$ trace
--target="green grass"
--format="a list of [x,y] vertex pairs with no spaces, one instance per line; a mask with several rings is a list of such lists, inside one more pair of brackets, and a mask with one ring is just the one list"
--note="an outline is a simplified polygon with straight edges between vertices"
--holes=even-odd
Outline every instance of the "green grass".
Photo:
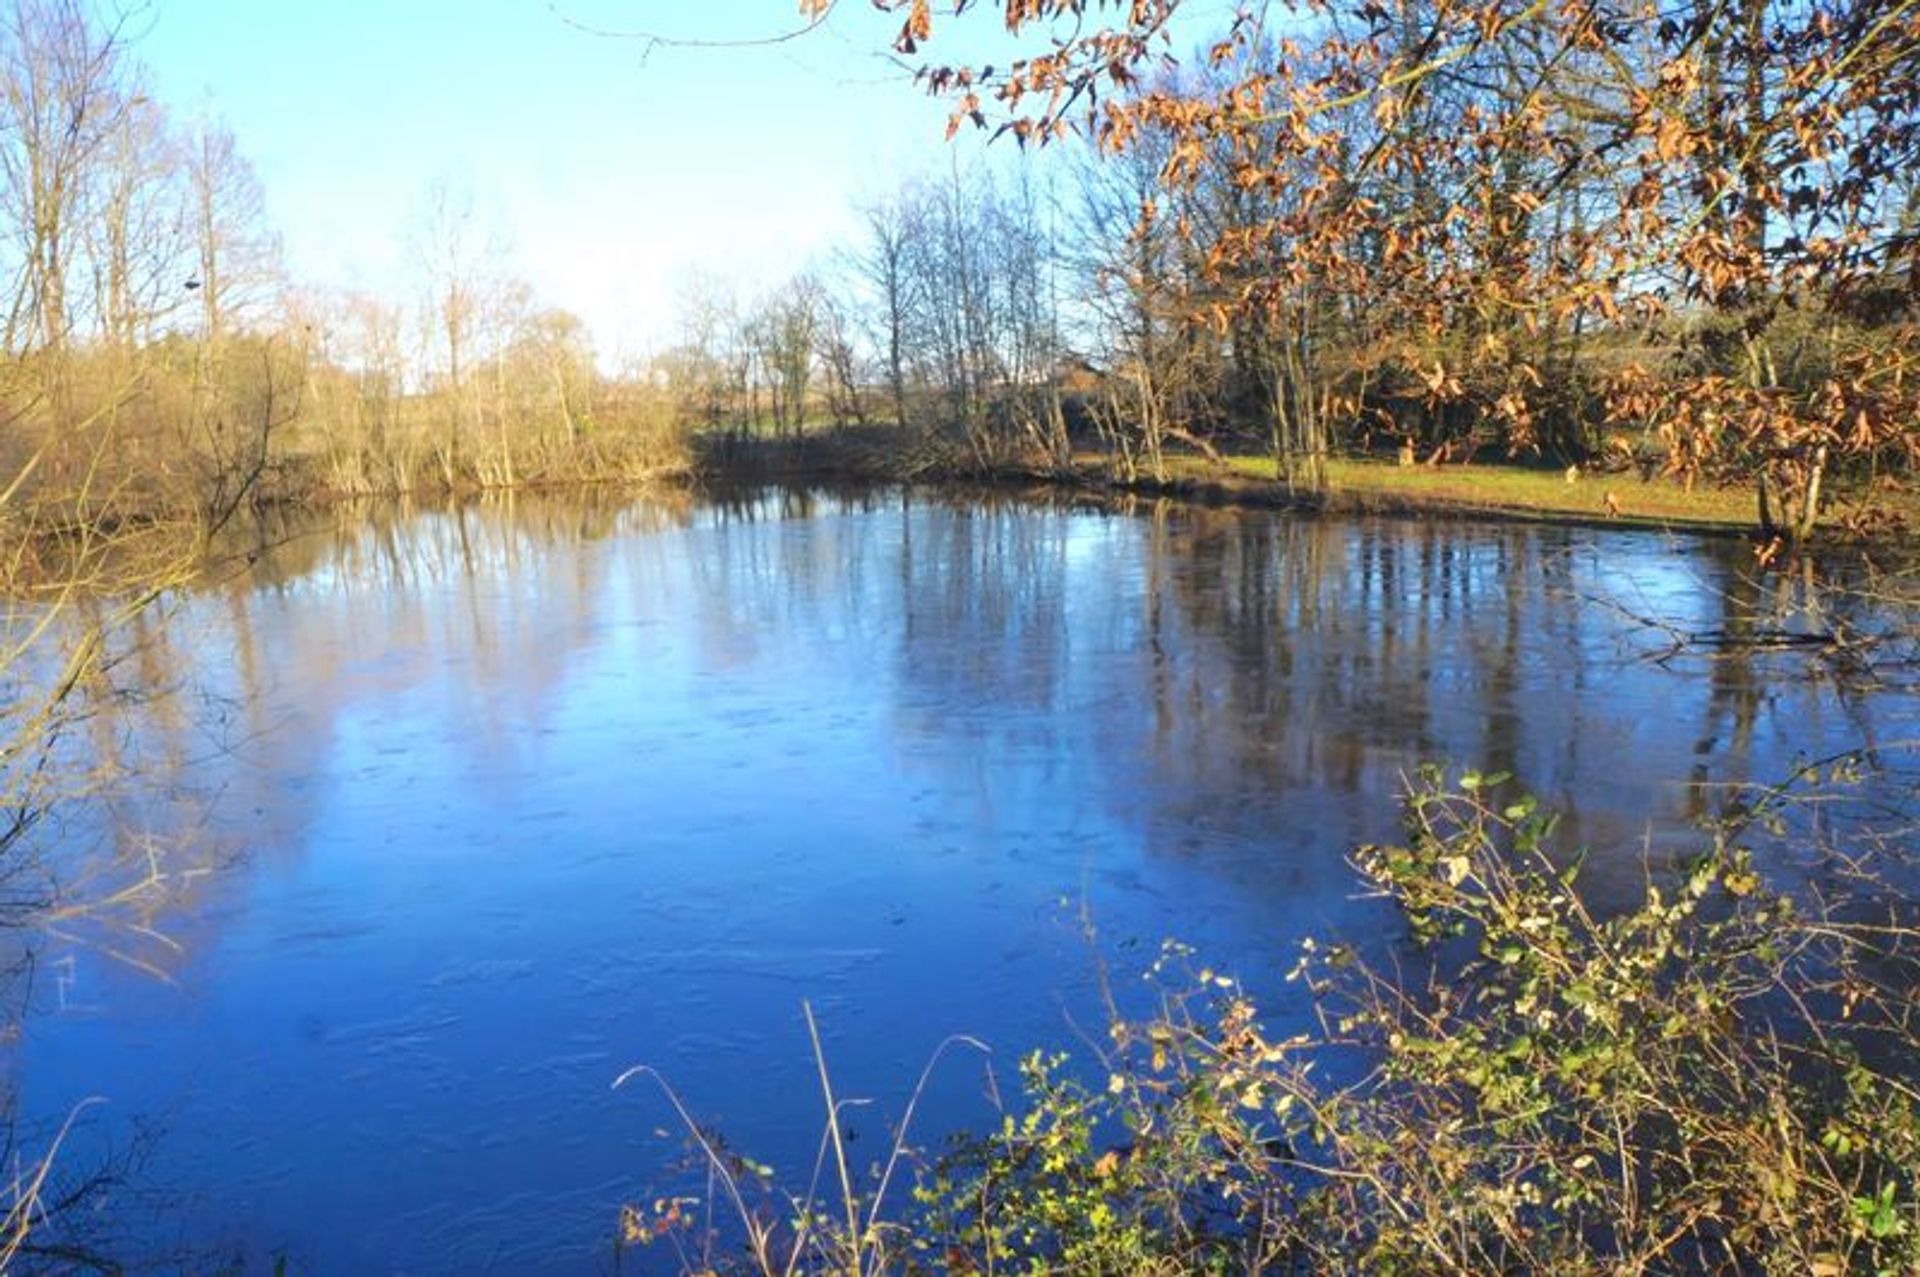
[[[1622,522],[1668,526],[1751,527],[1756,519],[1755,499],[1751,489],[1697,485],[1691,489],[1661,477],[1646,481],[1631,473],[1583,475],[1571,484],[1561,472],[1505,465],[1400,466],[1391,462],[1336,458],[1329,463],[1329,488],[1334,497],[1370,503],[1585,519],[1617,518]],[[1274,482],[1277,468],[1271,457],[1229,457],[1225,473],[1201,458],[1169,458],[1168,469],[1173,478],[1201,481]],[[1609,512],[1607,494],[1614,495],[1618,516]]]

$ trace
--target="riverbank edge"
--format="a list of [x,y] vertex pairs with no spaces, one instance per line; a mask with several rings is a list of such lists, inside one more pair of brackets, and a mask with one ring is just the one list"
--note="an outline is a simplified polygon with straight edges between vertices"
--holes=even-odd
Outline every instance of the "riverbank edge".
[[1224,474],[1215,476],[1171,475],[1164,479],[1141,476],[1134,479],[1076,476],[1064,481],[1091,490],[1109,490],[1137,496],[1176,499],[1209,506],[1300,510],[1338,516],[1373,516],[1542,525],[1686,534],[1723,539],[1753,539],[1758,535],[1751,525],[1716,519],[1669,519],[1625,513],[1609,517],[1521,503],[1482,502],[1433,494],[1414,494],[1340,485],[1319,494],[1290,492],[1284,483]]
[[[949,457],[931,461],[876,453],[863,438],[824,431],[785,439],[732,440],[720,454],[701,457],[689,476],[697,487],[725,489],[760,484],[799,486],[855,482],[922,486],[1046,490],[1084,497],[1166,499],[1219,508],[1276,509],[1339,516],[1369,516],[1524,524],[1687,535],[1729,540],[1759,540],[1756,523],[1708,516],[1677,518],[1623,511],[1611,516],[1522,501],[1483,501],[1429,492],[1406,492],[1344,481],[1318,493],[1291,490],[1284,482],[1241,473],[1197,455],[1167,458],[1164,477],[1119,474],[1106,457],[1077,456],[1065,467],[1015,461],[987,464]],[[1829,524],[1823,527],[1822,546],[1869,545],[1877,541]],[[1434,475],[1528,473],[1521,466],[1452,465]]]
[[[586,491],[722,493],[757,487],[907,486],[930,490],[1048,493],[1086,501],[1169,500],[1210,508],[1283,510],[1307,514],[1543,526],[1751,541],[1763,552],[1757,520],[1635,511],[1635,496],[1651,481],[1668,503],[1696,497],[1658,478],[1595,474],[1566,486],[1604,509],[1589,513],[1559,501],[1528,501],[1523,490],[1562,482],[1548,471],[1522,465],[1465,463],[1438,468],[1396,466],[1368,458],[1336,458],[1341,473],[1326,492],[1305,492],[1249,470],[1271,466],[1271,460],[1246,456],[1171,455],[1164,458],[1161,478],[1142,471],[1124,475],[1110,456],[1082,453],[1063,466],[1021,458],[985,460],[932,434],[903,440],[893,427],[820,429],[783,438],[727,436],[695,439],[688,457],[641,472],[540,475],[509,485],[462,484],[377,492],[336,491],[321,483],[269,483],[245,503],[258,512],[327,509],[385,500],[462,502],[492,495],[552,495]],[[1811,549],[1903,558],[1915,549],[1912,527],[1920,520],[1920,502],[1903,493],[1895,505],[1900,518],[1885,528],[1863,530],[1827,519]],[[174,519],[157,511],[114,515],[118,528],[157,530]],[[1709,488],[1698,496],[1703,506],[1725,508],[1746,494]],[[1488,499],[1432,489],[1463,484],[1504,492],[1508,499]],[[77,531],[72,525],[32,528],[34,540],[57,541]],[[1604,508],[1613,504],[1610,482],[1625,496],[1616,512]]]

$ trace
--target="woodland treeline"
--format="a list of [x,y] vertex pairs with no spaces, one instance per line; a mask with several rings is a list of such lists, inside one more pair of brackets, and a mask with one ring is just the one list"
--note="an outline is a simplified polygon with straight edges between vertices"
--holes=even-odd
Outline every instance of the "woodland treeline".
[[[1750,484],[1762,534],[1804,540],[1836,476],[1856,491],[1908,479],[1920,447],[1914,353],[1920,305],[1920,17],[1897,2],[1810,6],[1731,0],[1672,5],[1384,3],[1261,5],[1201,47],[1177,0],[1105,6],[1010,0],[994,14],[1037,51],[998,69],[924,64],[922,82],[953,100],[955,129],[982,128],[1022,149],[1054,152],[1046,168],[918,181],[863,209],[864,232],[829,261],[755,302],[731,306],[721,290],[692,290],[679,343],[657,368],[684,424],[793,432],[808,420],[907,423],[903,452],[943,437],[976,464],[1065,464],[1076,451],[1103,449],[1126,475],[1163,472],[1166,449],[1269,452],[1289,486],[1321,489],[1330,454],[1374,450],[1436,465],[1476,458],[1661,470],[1682,481]],[[901,54],[939,53],[940,32],[928,4],[899,0]]]
[[[1045,179],[921,181],[865,209],[865,232],[825,274],[809,274],[742,315],[696,297],[669,380],[705,424],[794,426],[812,394],[836,421],[896,420],[963,437],[978,460],[1034,455],[1057,464],[1098,439],[1128,472],[1161,471],[1166,448],[1268,451],[1291,486],[1320,489],[1330,454],[1370,448],[1437,465],[1476,457],[1663,470],[1682,480],[1751,484],[1763,534],[1805,539],[1836,475],[1856,489],[1908,478],[1920,449],[1915,353],[1920,300],[1920,13],[1891,0],[1815,5],[1734,0],[1665,4],[1382,2],[1256,6],[1194,55],[1179,0],[1118,4],[1012,0],[993,9],[1035,52],[998,69],[924,64],[922,82],[954,103],[953,129],[984,128],[1022,148],[1075,151]],[[938,54],[942,30],[926,0],[893,0],[902,55]]]
[[170,117],[146,90],[135,35],[79,0],[16,0],[0,33],[0,212],[8,271],[0,388],[9,519],[48,501],[90,513],[190,509],[216,523],[243,499],[626,476],[686,466],[694,434],[791,434],[826,422],[909,427],[881,449],[979,468],[1047,468],[1103,452],[1124,475],[1163,473],[1167,451],[1269,453],[1288,485],[1317,491],[1330,454],[1363,449],[1439,465],[1474,458],[1663,468],[1686,480],[1751,483],[1764,532],[1805,537],[1829,485],[1904,481],[1920,449],[1914,348],[1920,301],[1920,14],[1898,0],[1838,3],[1375,0],[1251,8],[1225,31],[1200,30],[1176,0],[1105,4],[1010,0],[991,13],[1034,51],[997,69],[938,65],[945,25],[983,20],[980,5],[940,16],[923,0],[885,0],[901,24],[865,15],[954,107],[954,129],[984,128],[1044,162],[960,165],[863,207],[860,234],[780,286],[741,298],[710,276],[688,286],[668,348],[609,376],[579,318],[540,303],[457,190],[433,187],[415,217],[404,296],[328,295],[287,278],[254,172],[223,123]]
[[543,303],[504,267],[504,254],[460,192],[438,183],[422,198],[406,250],[412,285],[398,296],[330,295],[288,277],[256,172],[222,121],[174,117],[150,94],[134,31],[80,0],[11,0],[0,23],[0,253],[5,290],[0,353],[0,517],[46,527],[185,513],[218,524],[242,502],[323,489],[351,494],[423,487],[508,484],[557,475],[592,478],[651,470],[677,459],[664,399],[646,376],[601,377],[584,323]]
[[[1751,483],[1763,533],[1804,539],[1837,472],[1853,483],[1909,474],[1920,448],[1915,319],[1920,318],[1920,12],[1901,0],[1608,2],[1588,0],[1315,0],[1253,7],[1193,57],[1181,0],[1010,0],[989,9],[1034,52],[999,68],[924,64],[922,82],[954,103],[953,129],[985,128],[1027,149],[1089,143],[1092,156],[1038,222],[1028,200],[964,187],[915,190],[870,211],[868,241],[853,252],[877,362],[897,416],[909,415],[914,387],[933,419],[1065,449],[1058,398],[1079,373],[1081,406],[1127,463],[1158,465],[1165,444],[1264,445],[1289,483],[1319,488],[1333,451],[1388,444],[1435,464],[1474,456],[1639,463],[1686,479]],[[945,19],[923,0],[892,0],[901,55],[938,58]],[[801,7],[817,21],[834,7],[816,0]]]

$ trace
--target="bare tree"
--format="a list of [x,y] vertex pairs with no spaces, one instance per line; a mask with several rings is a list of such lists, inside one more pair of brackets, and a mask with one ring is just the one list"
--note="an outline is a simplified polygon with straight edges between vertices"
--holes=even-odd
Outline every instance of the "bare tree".
[[95,311],[100,334],[114,347],[124,353],[151,339],[157,326],[173,315],[187,293],[183,285],[193,277],[186,211],[178,181],[179,153],[161,108],[138,89],[104,142],[92,215],[86,222],[86,253],[92,264]]
[[664,363],[684,421],[712,429],[719,427],[740,409],[736,349],[740,332],[736,302],[729,287],[720,279],[696,271],[681,281],[678,309],[681,338]]
[[421,314],[423,333],[430,358],[444,402],[440,462],[445,480],[450,487],[460,480],[461,436],[475,428],[469,381],[481,311],[485,254],[470,194],[439,178],[429,185],[414,235],[413,249],[425,292]]
[[781,434],[803,429],[809,389],[812,381],[822,306],[822,291],[818,280],[808,273],[795,277],[761,305],[753,322],[754,344],[768,384],[775,430]]
[[4,178],[5,217],[14,238],[16,276],[4,330],[6,349],[15,354],[34,349],[55,353],[65,350],[70,334],[68,290],[91,169],[128,105],[122,90],[122,47],[118,27],[98,28],[78,0],[15,0],[0,23],[0,177]]
[[867,425],[867,413],[860,375],[861,360],[848,303],[834,290],[823,287],[819,294],[816,343],[819,362],[826,376],[829,407],[838,425]]
[[264,193],[251,164],[238,150],[232,132],[223,124],[203,121],[188,140],[186,171],[191,194],[194,235],[198,254],[198,276],[193,282],[200,304],[202,341],[209,350],[216,349],[229,330],[261,305],[278,274],[279,242],[267,224]]
[[868,205],[864,210],[866,242],[853,256],[856,271],[867,290],[875,340],[885,372],[896,424],[908,423],[907,388],[910,330],[915,302],[910,240],[919,233],[918,208],[906,192]]

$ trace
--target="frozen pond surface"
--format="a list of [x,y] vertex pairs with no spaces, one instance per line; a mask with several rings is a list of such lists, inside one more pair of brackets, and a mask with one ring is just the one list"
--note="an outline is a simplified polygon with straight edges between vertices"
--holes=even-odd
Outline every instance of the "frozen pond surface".
[[[134,1183],[163,1208],[103,1225],[134,1259],[213,1245],[262,1273],[284,1252],[292,1273],[593,1273],[609,1268],[616,1207],[642,1197],[680,1147],[657,1093],[609,1086],[629,1064],[655,1065],[740,1148],[785,1169],[810,1165],[820,1114],[800,1002],[812,1001],[842,1093],[876,1099],[856,1120],[857,1148],[874,1157],[929,1051],[957,1031],[992,1042],[1003,1081],[1022,1051],[1098,1031],[1097,954],[1125,994],[1164,938],[1178,937],[1271,994],[1272,1015],[1299,1014],[1282,974],[1304,935],[1392,936],[1393,917],[1356,895],[1347,849],[1393,835],[1400,776],[1429,758],[1506,771],[1568,811],[1567,837],[1596,848],[1588,889],[1631,896],[1646,870],[1682,853],[1722,782],[1783,777],[1800,757],[1915,732],[1909,711],[1772,669],[1793,655],[1660,664],[1645,657],[1664,640],[1627,618],[1653,615],[1697,629],[1797,622],[1792,587],[1746,583],[1746,547],[1602,532],[1144,507],[1130,511],[888,493],[854,499],[785,494],[733,502],[613,505],[521,501],[448,512],[348,514],[266,551],[252,575],[195,596],[149,626],[121,681],[178,690],[96,742],[141,760],[148,797],[121,803],[117,838],[75,853],[111,863],[147,833],[217,867],[134,931],[84,927],[41,943],[24,1028],[5,1056],[22,1115],[54,1120],[88,1096],[69,1164],[141,1147]],[[929,1097],[924,1133],[990,1119],[978,1064],[955,1061]]]

